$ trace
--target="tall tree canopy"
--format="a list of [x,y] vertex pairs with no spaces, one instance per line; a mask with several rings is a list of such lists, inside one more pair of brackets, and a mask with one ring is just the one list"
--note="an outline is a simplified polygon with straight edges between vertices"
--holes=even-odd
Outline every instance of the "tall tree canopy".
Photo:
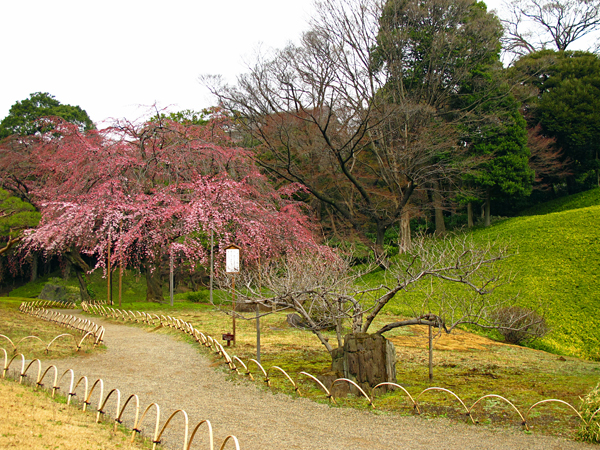
[[9,113],[0,123],[0,139],[5,138],[11,135],[32,135],[36,133],[42,133],[48,130],[52,126],[52,122],[43,119],[53,117],[59,117],[66,121],[73,123],[82,131],[87,131],[93,129],[94,125],[86,112],[78,106],[74,106],[62,104],[50,94],[37,92],[30,95],[28,99],[18,101],[10,108]]
[[[560,52],[546,50],[522,57],[511,70],[513,75],[523,80],[522,93],[527,119],[531,127],[540,124],[544,135],[555,139],[557,147],[562,148],[563,160],[572,175],[567,178],[570,192],[598,183],[598,162],[600,147],[600,58],[593,53],[568,51]],[[596,177],[589,177],[596,171]]]
[[55,120],[52,132],[15,141],[7,141],[0,148],[0,173],[26,187],[30,197],[42,214],[40,226],[26,234],[23,243],[28,250],[38,250],[48,254],[89,254],[97,257],[97,267],[104,267],[110,251],[112,263],[143,268],[146,274],[149,300],[162,300],[160,269],[162,261],[170,255],[193,264],[207,265],[211,231],[220,249],[233,242],[242,248],[246,264],[268,259],[279,254],[309,247],[319,251],[310,221],[298,203],[289,198],[297,189],[293,185],[276,191],[259,173],[245,150],[226,146],[228,139],[223,130],[225,123],[197,127],[162,119],[138,125],[123,121],[110,129],[82,133],[75,124]]
[[209,77],[205,79],[222,104],[238,117],[262,166],[280,179],[300,183],[323,205],[352,226],[365,243],[370,244],[369,235],[376,236],[375,250],[381,247],[385,231],[399,220],[408,201],[415,190],[434,190],[437,182],[459,172],[456,156],[464,151],[460,145],[455,124],[476,113],[476,107],[453,109],[449,101],[477,70],[484,70],[499,59],[501,28],[498,18],[486,12],[484,4],[468,0],[442,0],[373,2],[365,0],[327,0],[319,4],[319,14],[298,46],[291,45],[268,58],[258,60],[249,73],[240,77],[237,86],[224,86]]
[[[505,73],[497,70],[478,73],[471,83],[464,84],[455,99],[456,106],[474,103],[474,97],[480,98],[478,120],[467,121],[462,128],[462,140],[473,160],[470,170],[464,171],[463,178],[466,182],[466,188],[457,196],[460,200],[468,202],[469,225],[473,224],[471,201],[484,199],[484,221],[486,226],[491,225],[491,200],[508,199],[514,202],[515,198],[527,196],[531,193],[535,173],[529,166],[530,151],[528,147],[528,135],[525,121],[520,111],[520,104],[511,93],[511,86],[505,82]],[[488,90],[473,90],[472,85],[482,83],[488,86]]]

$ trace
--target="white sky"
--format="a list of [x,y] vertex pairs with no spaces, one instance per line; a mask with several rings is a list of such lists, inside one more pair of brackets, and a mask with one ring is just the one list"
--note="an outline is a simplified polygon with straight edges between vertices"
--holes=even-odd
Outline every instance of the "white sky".
[[[223,74],[230,83],[247,68],[245,62],[251,62],[258,49],[280,48],[290,41],[296,41],[308,26],[308,21],[313,11],[312,0],[104,0],[98,3],[87,0],[3,0],[0,18],[0,40],[2,44],[2,66],[0,70],[0,120],[7,115],[12,104],[29,97],[32,92],[48,92],[63,104],[80,105],[101,128],[105,119],[125,117],[133,121],[147,113],[153,104],[173,110],[190,109],[199,110],[216,102],[198,81],[200,74]],[[487,0],[489,10],[502,6],[502,0]]]
[[263,48],[279,48],[299,37],[307,25],[312,9],[312,0],[104,0],[100,2],[85,0],[7,0],[2,2],[0,18],[0,40],[2,44],[2,66],[0,70],[0,120],[7,115],[12,104],[29,97],[32,92],[48,92],[63,104],[80,105],[99,126],[104,119],[125,117],[133,121],[146,113],[153,104],[173,110],[190,109],[198,110],[216,103],[198,81],[200,74],[221,74],[234,83],[236,75],[243,72],[261,44]]

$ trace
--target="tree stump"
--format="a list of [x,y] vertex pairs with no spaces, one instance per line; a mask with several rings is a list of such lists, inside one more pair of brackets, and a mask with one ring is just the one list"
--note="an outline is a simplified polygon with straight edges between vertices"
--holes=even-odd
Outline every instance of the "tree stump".
[[385,382],[396,382],[396,355],[393,343],[382,336],[377,334],[358,333],[345,335],[343,347],[335,349],[332,353],[332,371],[336,372],[340,377],[351,379],[364,389],[370,389],[380,383]]

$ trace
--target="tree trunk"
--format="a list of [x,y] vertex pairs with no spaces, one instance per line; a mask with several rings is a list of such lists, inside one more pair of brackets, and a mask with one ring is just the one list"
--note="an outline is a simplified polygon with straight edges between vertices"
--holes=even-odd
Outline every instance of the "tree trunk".
[[396,382],[396,355],[393,343],[379,334],[356,333],[346,335],[344,339],[344,345],[336,349],[331,353],[332,359],[332,371],[336,372],[338,376],[354,380],[362,389],[371,388],[382,382]]
[[82,301],[88,302],[92,301],[92,299],[88,292],[87,285],[84,275],[81,271],[76,269],[75,271],[79,284],[80,292],[80,296]]
[[435,215],[435,234],[438,236],[444,235],[446,232],[442,205],[443,207],[442,196],[440,192],[440,187],[438,182],[433,183],[433,203]]
[[71,250],[70,252],[65,253],[65,257],[69,260],[75,269],[75,272],[78,279],[80,291],[80,296],[82,301],[88,302],[92,300],[91,296],[89,294],[87,286],[87,281],[86,277],[90,269],[89,265],[84,261],[79,253],[75,250]]
[[162,279],[160,271],[160,267],[156,267],[153,271],[152,268],[148,263],[145,268],[147,288],[146,301],[149,302],[156,302],[163,303],[164,301],[162,286]]
[[64,266],[62,268],[61,266],[63,278],[65,280],[69,280],[70,278],[71,273],[72,265],[71,261],[67,258],[64,258],[63,262]]
[[411,239],[410,218],[410,214],[407,207],[402,212],[400,223],[400,232],[399,253],[405,253],[411,249]]
[[467,212],[468,228],[472,228],[474,226],[473,215],[473,209],[472,202],[468,202],[467,207]]
[[33,253],[31,257],[31,272],[30,281],[33,282],[37,280],[38,276],[38,257],[37,253]]

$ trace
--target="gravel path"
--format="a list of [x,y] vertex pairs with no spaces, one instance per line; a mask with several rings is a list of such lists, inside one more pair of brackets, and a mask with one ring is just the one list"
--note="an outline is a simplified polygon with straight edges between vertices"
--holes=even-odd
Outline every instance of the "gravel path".
[[[402,417],[397,415],[330,407],[304,399],[294,399],[285,395],[263,391],[246,382],[233,383],[194,347],[170,336],[131,326],[113,324],[94,317],[95,322],[104,326],[107,351],[90,356],[43,362],[46,366],[56,364],[60,373],[72,367],[77,378],[86,375],[92,384],[98,377],[103,379],[105,396],[112,388],[119,388],[124,399],[134,393],[139,396],[141,410],[154,401],[161,407],[161,426],[169,415],[177,409],[184,409],[189,415],[191,428],[205,418],[211,421],[215,435],[215,448],[218,449],[226,436],[232,434],[238,438],[242,450],[298,449],[309,450],[384,450],[441,448],[448,449],[596,449],[595,446],[534,434],[527,435],[519,431],[491,431],[480,425],[474,426],[441,419],[429,420],[417,417]],[[174,418],[172,433],[162,440],[169,449],[182,448],[182,419]],[[207,448],[205,431],[201,428],[192,448]],[[151,431],[153,426],[151,420],[145,419],[143,429]],[[106,410],[112,415],[116,404],[112,400]],[[97,404],[97,395],[93,395],[92,406],[95,410]],[[61,392],[68,390],[63,381]],[[84,390],[78,387],[77,391],[80,397]]]

